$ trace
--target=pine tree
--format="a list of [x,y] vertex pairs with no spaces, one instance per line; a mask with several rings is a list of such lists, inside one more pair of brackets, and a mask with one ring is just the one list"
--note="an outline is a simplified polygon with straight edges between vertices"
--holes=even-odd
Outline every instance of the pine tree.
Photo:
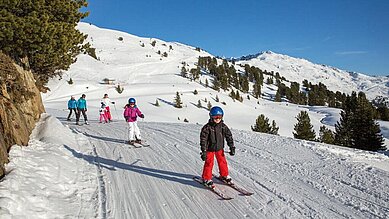
[[181,69],[181,76],[185,78],[187,77],[187,70],[184,65]]
[[352,92],[351,96],[347,96],[345,100],[343,109],[340,114],[340,119],[335,125],[335,144],[342,146],[348,147],[352,147],[353,143],[354,128],[353,121],[352,121],[354,117],[357,101],[357,99],[356,92]]
[[175,107],[178,108],[182,108],[182,103],[180,95],[178,91],[176,92],[175,103]]
[[279,128],[276,124],[275,120],[273,120],[272,123],[271,129],[269,133],[269,134],[278,135],[278,132]]
[[159,107],[160,105],[158,99],[156,99],[155,106]]
[[280,89],[278,89],[276,93],[274,101],[277,102],[281,102],[281,98]]
[[207,106],[208,110],[211,110],[212,106],[211,102],[208,102]]
[[297,116],[296,118],[298,122],[295,124],[294,129],[295,132],[293,132],[294,137],[298,139],[302,139],[307,140],[314,141],[316,137],[314,132],[313,127],[310,122],[310,119],[308,113],[305,111],[301,111]]
[[329,144],[334,144],[335,139],[334,137],[334,133],[323,125],[323,126],[320,127],[319,136],[319,137],[318,141],[321,142]]
[[1,19],[0,24],[0,50],[21,63],[26,68],[30,68],[35,76],[36,83],[40,88],[44,87],[50,78],[62,74],[62,70],[67,70],[71,64],[76,61],[76,56],[88,48],[90,44],[83,44],[86,36],[75,28],[81,19],[86,17],[88,13],[79,12],[79,9],[87,6],[86,0],[39,1],[23,0],[18,1],[0,1],[0,15]]
[[197,108],[198,106],[198,108],[202,108],[202,105],[200,100],[198,100]]
[[256,121],[255,125],[251,127],[252,130],[256,132],[269,133],[271,130],[270,123],[269,125],[269,120],[264,114],[260,114],[256,120]]
[[352,147],[360,149],[374,151],[386,149],[383,145],[383,138],[380,132],[380,127],[378,123],[373,119],[374,115],[373,108],[363,92],[358,93],[358,103],[355,112],[353,120],[353,124],[355,128],[354,133],[352,144],[353,142]]

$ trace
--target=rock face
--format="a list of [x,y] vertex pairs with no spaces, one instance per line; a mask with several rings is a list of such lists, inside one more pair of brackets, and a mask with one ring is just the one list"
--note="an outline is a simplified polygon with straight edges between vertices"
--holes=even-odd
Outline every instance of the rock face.
[[23,69],[23,68],[13,62],[12,59],[0,52],[0,178],[5,175],[4,164],[8,162],[8,153],[12,145],[16,144],[21,145],[27,145],[29,140],[29,136],[40,116],[44,111],[44,107],[41,98],[40,92],[36,86],[34,78],[32,73]]

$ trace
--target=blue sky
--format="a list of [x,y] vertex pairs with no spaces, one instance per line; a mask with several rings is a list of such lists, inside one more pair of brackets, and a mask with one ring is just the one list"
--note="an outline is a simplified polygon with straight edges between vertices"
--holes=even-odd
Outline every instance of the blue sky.
[[150,1],[144,0],[134,1],[120,0],[90,0],[88,8],[90,15],[84,21],[102,27],[119,30],[143,37],[153,37],[168,41],[175,41],[202,48],[214,55],[229,57],[238,57],[263,51],[270,50],[275,52],[309,60],[315,63],[326,64],[346,70],[359,72],[371,75],[389,75],[389,0],[258,0],[155,0]]

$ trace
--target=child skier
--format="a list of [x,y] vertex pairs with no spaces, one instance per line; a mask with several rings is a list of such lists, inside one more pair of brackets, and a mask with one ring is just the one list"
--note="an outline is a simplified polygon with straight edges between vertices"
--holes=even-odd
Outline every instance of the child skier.
[[108,98],[108,94],[104,94],[103,99],[102,97],[101,102],[105,104],[105,109],[106,107],[105,114],[106,118],[111,122],[112,121],[112,117],[111,113],[110,104],[115,104],[115,102],[111,101],[109,97]]
[[126,122],[128,122],[128,130],[129,136],[128,143],[132,145],[134,145],[135,142],[141,144],[141,140],[140,131],[137,125],[137,118],[138,116],[142,118],[144,118],[144,116],[136,105],[136,101],[134,98],[130,98],[127,105],[125,106],[124,115]]
[[99,110],[100,117],[99,119],[101,124],[103,119],[104,119],[105,123],[108,123],[108,120],[106,114],[106,107],[104,103],[101,103],[101,108]]
[[77,101],[74,96],[71,96],[71,98],[68,102],[68,108],[70,111],[67,118],[67,122],[68,121],[72,120],[70,118],[72,114],[72,112],[73,110],[77,118],[77,110],[76,112],[77,106]]
[[222,108],[216,106],[212,107],[209,114],[210,118],[207,124],[203,126],[200,135],[201,159],[205,162],[202,175],[203,182],[205,186],[211,187],[213,186],[212,175],[212,171],[214,163],[214,157],[216,156],[220,174],[220,178],[225,181],[229,183],[231,182],[231,178],[228,173],[228,168],[227,163],[224,152],[224,140],[225,138],[230,149],[229,155],[234,156],[235,154],[235,148],[231,131],[224,123],[222,119],[224,114]]

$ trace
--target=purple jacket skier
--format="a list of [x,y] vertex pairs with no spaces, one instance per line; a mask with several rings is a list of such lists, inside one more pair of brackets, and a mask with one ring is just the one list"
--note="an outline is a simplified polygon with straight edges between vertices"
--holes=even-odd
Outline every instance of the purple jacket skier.
[[123,114],[125,119],[128,124],[128,134],[129,132],[128,139],[128,143],[132,145],[136,142],[141,144],[141,140],[140,131],[137,125],[137,118],[138,116],[142,118],[144,118],[144,116],[136,105],[136,102],[134,98],[130,98],[128,102],[129,102],[125,107],[124,113]]

